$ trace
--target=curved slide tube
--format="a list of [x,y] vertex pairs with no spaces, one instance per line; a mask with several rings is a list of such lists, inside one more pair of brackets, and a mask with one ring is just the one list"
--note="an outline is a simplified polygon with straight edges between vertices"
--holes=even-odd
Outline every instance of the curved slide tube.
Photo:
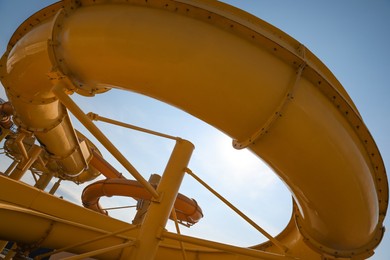
[[[100,155],[94,151],[92,151],[92,158],[89,164],[92,166],[104,175],[108,179],[95,182],[84,188],[82,195],[82,202],[85,207],[107,215],[107,212],[100,207],[99,200],[102,196],[112,197],[110,196],[125,196],[134,198],[136,200],[151,200],[152,196],[141,184],[134,180],[130,180],[126,179]],[[191,199],[179,193],[176,199],[174,206],[178,220],[189,224],[190,225],[196,224],[203,216],[202,210],[194,199]]]
[[[45,111],[57,112],[59,118],[67,118],[64,107],[60,104],[51,91],[54,82],[66,81],[70,91],[92,96],[113,87],[141,93],[175,106],[197,117],[231,136],[237,149],[247,147],[270,165],[291,190],[296,204],[291,225],[280,236],[289,248],[289,253],[298,256],[316,255],[319,260],[322,255],[332,255],[338,257],[369,256],[380,241],[383,234],[383,221],[387,210],[388,198],[387,178],[382,159],[375,143],[347,93],[331,73],[313,54],[292,38],[268,24],[244,12],[215,1],[201,0],[164,1],[111,1],[64,1],[42,10],[22,24],[10,41],[8,50],[2,58],[0,75],[21,126],[35,132],[40,141],[53,153],[59,152],[49,148],[64,145],[72,152],[78,141],[68,142],[72,127],[67,120],[53,128],[53,115]],[[75,174],[84,167],[82,158],[66,161],[70,174]],[[42,132],[37,131],[45,127],[54,131]],[[267,250],[276,250],[270,245]],[[56,137],[49,135],[57,131]]]
[[[143,199],[144,200],[151,200],[152,198],[150,193],[140,184],[137,181],[124,179],[108,179],[106,180],[98,181],[86,187],[83,192],[82,197],[82,202],[85,207],[101,213],[106,213],[99,207],[99,199],[103,196],[124,196],[131,197],[137,200]],[[202,211],[195,200],[189,198],[179,193],[176,200],[174,207],[175,208],[178,220],[189,223],[191,225],[196,224],[203,216]]]

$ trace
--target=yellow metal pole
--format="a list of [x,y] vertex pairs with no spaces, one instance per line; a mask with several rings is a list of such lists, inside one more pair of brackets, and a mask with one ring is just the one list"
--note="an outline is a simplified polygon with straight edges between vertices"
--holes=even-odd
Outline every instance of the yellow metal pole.
[[59,187],[62,180],[63,179],[58,179],[58,180],[52,187],[49,192],[49,194],[54,195],[54,194],[57,190]]
[[19,149],[23,156],[23,158],[27,160],[28,158],[28,154],[23,143],[23,141],[26,135],[24,132],[20,132],[15,140],[15,144],[16,143]]
[[271,253],[248,248],[239,247],[225,244],[207,240],[191,237],[183,235],[176,234],[166,231],[162,231],[162,237],[175,240],[206,247],[211,248],[244,256],[248,256],[266,260],[276,260],[297,259],[290,256]]
[[4,173],[4,175],[8,176],[15,168],[19,162],[15,160],[14,160]]
[[[181,234],[179,226],[176,212],[175,208],[173,208],[172,211],[172,216],[174,220],[175,224],[176,231],[179,235]],[[181,248],[183,259],[183,260],[187,260],[186,254],[183,242],[181,241],[179,241],[180,246]]]
[[186,172],[190,175],[207,189],[224,203],[235,212],[251,225],[262,234],[267,238],[276,246],[284,252],[288,252],[288,248],[268,233],[258,225],[251,219],[242,212],[226,199],[212,188],[189,169],[187,167]]
[[176,198],[189,161],[194,148],[193,144],[186,140],[178,140],[174,148],[163,175],[156,191],[161,195],[161,200],[157,201],[153,200],[146,215],[140,230],[137,240],[137,247],[132,250],[132,259],[136,260],[137,259],[150,260],[154,259],[156,253],[159,245],[160,239],[159,237],[160,233],[164,228],[171,212]]
[[28,158],[27,160],[25,159],[21,161],[18,165],[12,172],[9,176],[11,178],[15,180],[20,180],[26,172],[37,159],[42,150],[42,148],[38,146],[35,145],[31,147],[28,153]]
[[86,115],[92,120],[99,121],[115,125],[134,130],[142,132],[161,137],[169,139],[176,140],[181,139],[178,137],[176,137],[147,129],[143,128],[133,125],[125,123],[111,119],[104,117],[100,116],[100,115],[90,112]]
[[94,136],[129,172],[133,177],[149,191],[154,198],[158,198],[158,195],[156,191],[142,176],[134,167],[123,155],[97,127],[73,101],[69,96],[65,93],[66,85],[63,81],[59,81],[59,83],[53,88],[53,92],[64,106],[72,112],[72,113]]
[[[137,211],[132,222],[132,224],[137,225],[141,225],[143,221],[147,211],[151,203],[149,200],[142,200],[142,204],[141,207],[137,207]],[[161,178],[162,177],[157,174],[152,174],[149,179],[148,182],[155,187],[157,187],[160,181]],[[140,203],[140,201],[137,202]]]
[[50,173],[42,173],[42,174],[36,183],[34,187],[38,188],[39,189],[43,190],[47,187],[54,175],[52,172],[48,172]]

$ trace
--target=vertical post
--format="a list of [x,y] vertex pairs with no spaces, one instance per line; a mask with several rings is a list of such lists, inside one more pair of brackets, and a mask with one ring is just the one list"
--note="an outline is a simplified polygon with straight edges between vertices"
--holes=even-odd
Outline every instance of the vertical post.
[[[181,234],[178,221],[176,211],[174,207],[172,210],[172,214],[175,224],[177,234],[179,235]],[[186,254],[183,242],[181,241],[179,241],[180,246],[182,251],[183,260],[187,260]]]
[[[137,202],[141,204],[140,207],[137,203],[137,212],[132,222],[132,224],[137,225],[141,225],[144,219],[146,213],[151,203],[149,200],[140,200]],[[160,176],[156,174],[152,174],[149,179],[148,181],[152,186],[157,187],[159,182],[160,182],[161,176]]]
[[57,190],[59,187],[62,180],[63,179],[58,179],[58,180],[52,187],[49,192],[49,194],[54,195],[54,194]]
[[38,188],[39,189],[44,190],[46,188],[53,177],[55,175],[51,172],[47,173],[42,173],[42,174],[36,183],[34,187]]
[[[154,259],[156,253],[160,242],[160,234],[163,230],[170,215],[189,161],[194,148],[193,144],[186,140],[181,139],[177,141],[157,189],[160,200],[158,201],[153,199],[144,220],[137,238],[136,246],[132,251],[132,259],[137,259],[150,260]],[[126,259],[126,253],[122,259]]]

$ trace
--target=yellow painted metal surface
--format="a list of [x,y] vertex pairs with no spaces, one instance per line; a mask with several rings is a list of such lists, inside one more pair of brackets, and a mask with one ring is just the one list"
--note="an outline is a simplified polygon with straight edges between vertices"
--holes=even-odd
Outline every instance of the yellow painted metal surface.
[[[88,208],[104,213],[104,210],[100,208],[99,199],[104,196],[110,197],[113,196],[125,196],[134,198],[137,200],[151,200],[151,194],[147,192],[143,186],[136,181],[125,179],[108,179],[95,182],[86,187],[83,191],[82,198],[83,205]],[[203,216],[202,211],[195,200],[189,198],[179,193],[175,202],[175,208],[178,212],[178,218],[179,220],[192,225],[198,222]]]
[[[237,149],[248,148],[268,163],[288,186],[293,194],[295,207],[290,225],[276,238],[289,249],[285,253],[268,243],[250,249],[228,248],[211,242],[182,238],[186,243],[187,259],[278,259],[293,256],[303,259],[319,259],[323,256],[352,258],[369,256],[381,240],[388,199],[387,177],[379,151],[349,96],[332,74],[312,53],[299,43],[279,30],[248,14],[218,2],[205,0],[149,1],[64,1],[38,12],[21,26],[10,41],[9,47],[1,60],[0,76],[14,110],[14,121],[22,128],[33,133],[45,147],[46,151],[58,157],[65,175],[76,176],[87,168],[89,159],[83,152],[66,110],[52,90],[54,85],[66,86],[66,91],[91,96],[116,88],[137,92],[173,105],[197,117],[231,136]],[[14,219],[12,228],[7,220],[0,222],[2,239],[31,243],[48,233],[43,245],[54,248],[68,246],[67,236],[75,233],[79,241],[124,228],[127,224],[65,202],[1,176],[1,218]],[[119,238],[115,236],[100,243],[92,243],[72,250],[78,254],[121,243],[130,238],[138,238],[141,250],[149,246],[156,248],[156,259],[180,259],[182,252],[174,236],[168,234],[162,243],[163,231],[149,238],[146,231],[165,222],[150,216],[146,225]],[[117,249],[99,256],[105,259],[133,256],[128,251]],[[11,196],[16,188],[22,192]]]

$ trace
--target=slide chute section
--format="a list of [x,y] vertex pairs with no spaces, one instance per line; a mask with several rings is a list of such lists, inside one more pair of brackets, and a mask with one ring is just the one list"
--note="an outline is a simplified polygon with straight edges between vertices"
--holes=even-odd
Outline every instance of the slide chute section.
[[[122,196],[131,197],[137,200],[152,200],[151,194],[147,192],[143,186],[136,181],[124,179],[108,179],[106,180],[98,181],[86,187],[83,192],[82,197],[83,206],[101,213],[105,213],[103,209],[100,208],[99,203],[100,197],[105,196],[109,197],[114,196]],[[176,199],[174,206],[178,220],[191,225],[196,224],[203,216],[202,210],[194,199],[191,199],[179,193]]]

